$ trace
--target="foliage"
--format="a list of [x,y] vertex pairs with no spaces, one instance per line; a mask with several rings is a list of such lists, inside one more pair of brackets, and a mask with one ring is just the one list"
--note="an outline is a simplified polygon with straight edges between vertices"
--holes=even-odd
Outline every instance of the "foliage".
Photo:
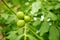
[[[0,30],[0,34],[1,32],[4,36],[3,40],[60,40],[60,0],[0,0],[0,26],[3,28],[1,29]],[[20,11],[24,12],[24,14],[30,16],[31,17],[31,21],[27,23],[26,22],[24,27],[18,27],[17,24],[18,19],[19,20],[16,14],[17,13],[19,12]]]

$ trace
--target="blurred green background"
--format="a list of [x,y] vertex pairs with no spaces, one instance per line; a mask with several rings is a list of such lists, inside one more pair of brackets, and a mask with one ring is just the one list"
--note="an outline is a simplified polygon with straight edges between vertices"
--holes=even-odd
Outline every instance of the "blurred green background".
[[[0,40],[60,40],[60,0],[0,0]],[[21,27],[23,28],[18,27],[16,24],[17,20],[19,20],[16,15],[17,11],[18,12],[21,11],[25,13],[23,14],[30,16],[32,19],[32,21],[26,24],[28,25],[25,25],[26,27],[26,36],[24,39],[25,28]]]

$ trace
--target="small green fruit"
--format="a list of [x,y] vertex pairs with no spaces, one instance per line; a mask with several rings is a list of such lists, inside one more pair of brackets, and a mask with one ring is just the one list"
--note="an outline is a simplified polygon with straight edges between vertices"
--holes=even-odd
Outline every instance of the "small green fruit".
[[24,19],[26,22],[32,21],[31,20],[30,16],[25,16]]
[[17,22],[17,26],[20,26],[21,27],[25,25],[25,21],[23,20],[18,20]]
[[19,19],[23,19],[24,17],[24,13],[23,12],[19,12],[16,14]]

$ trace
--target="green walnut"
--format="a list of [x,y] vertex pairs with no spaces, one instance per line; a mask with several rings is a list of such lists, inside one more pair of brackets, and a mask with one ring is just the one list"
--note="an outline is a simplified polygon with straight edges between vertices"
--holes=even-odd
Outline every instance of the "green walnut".
[[23,20],[18,20],[17,22],[17,26],[22,27],[25,25],[25,21]]
[[21,12],[19,12],[16,14],[19,19],[23,19],[24,17],[24,13],[20,11]]
[[27,22],[31,21],[31,20],[30,16],[24,16],[24,20]]

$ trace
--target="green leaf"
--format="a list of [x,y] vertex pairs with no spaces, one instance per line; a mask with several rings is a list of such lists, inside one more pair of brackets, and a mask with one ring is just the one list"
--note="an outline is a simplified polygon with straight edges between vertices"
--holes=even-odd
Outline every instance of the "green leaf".
[[53,13],[52,12],[48,12],[48,13],[45,18],[46,21],[48,18],[49,18],[54,21],[57,20],[57,16]]
[[41,22],[42,21],[38,20],[34,22],[33,25],[33,26],[37,26],[40,25]]
[[7,32],[11,30],[12,29],[8,26],[4,26],[3,30],[1,31],[6,32]]
[[9,35],[9,36],[6,37],[11,40],[15,40],[17,38],[16,31],[11,31]]
[[34,36],[28,35],[26,36],[30,39],[28,40],[37,40]]
[[8,17],[8,14],[4,13],[0,15],[2,16],[1,17],[5,19],[9,18]]
[[33,13],[37,12],[38,12],[38,11],[41,7],[41,2],[39,1],[35,1],[37,2],[32,3],[32,8],[31,13],[35,14]]
[[18,29],[17,31],[18,35],[22,35],[24,33],[22,29]]
[[19,0],[12,0],[12,1],[15,5],[18,4],[19,4]]
[[41,24],[40,32],[40,36],[43,36],[44,33],[48,32],[50,27],[49,28],[49,23],[47,22],[43,22],[42,26]]
[[15,15],[11,14],[13,15],[9,15],[8,19],[6,20],[6,24],[9,24],[17,21],[18,19]]
[[53,21],[57,20],[57,16],[53,13],[49,12],[48,16],[53,20],[55,20]]
[[60,7],[60,3],[57,3],[57,5],[55,5],[55,9],[59,9]]
[[15,40],[21,40],[21,38],[25,35],[21,34],[23,35],[19,35]]
[[49,31],[49,40],[59,40],[59,33],[58,29],[54,26],[51,26],[50,30]]

